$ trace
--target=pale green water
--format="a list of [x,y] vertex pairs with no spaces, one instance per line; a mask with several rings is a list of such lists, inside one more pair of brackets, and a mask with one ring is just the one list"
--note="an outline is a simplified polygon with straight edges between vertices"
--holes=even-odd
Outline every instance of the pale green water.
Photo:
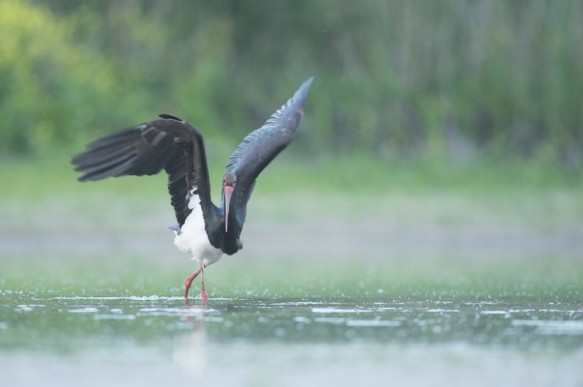
[[582,385],[583,379],[583,305],[571,296],[569,301],[520,296],[486,300],[468,293],[442,294],[434,299],[419,297],[392,297],[385,294],[367,298],[296,299],[212,298],[206,308],[195,305],[185,306],[181,297],[142,296],[110,297],[44,297],[4,290],[0,316],[0,372],[9,386],[61,385],[169,385],[194,381],[210,385],[284,385],[414,385]]
[[[369,207],[370,198],[356,200],[350,196],[325,202],[326,214],[311,213],[322,201],[280,197],[260,201],[244,233],[245,250],[209,268],[206,279],[210,298],[209,307],[183,306],[181,283],[196,267],[172,246],[172,235],[164,227],[174,221],[165,201],[135,200],[134,196],[97,194],[64,200],[60,195],[42,200],[0,200],[0,386],[9,386],[325,386],[583,386],[583,237],[578,196],[529,197],[505,201],[494,197],[481,207],[472,196],[447,195],[387,198],[378,207]],[[355,208],[368,208],[371,213],[356,216]],[[190,294],[198,292],[198,281]]]

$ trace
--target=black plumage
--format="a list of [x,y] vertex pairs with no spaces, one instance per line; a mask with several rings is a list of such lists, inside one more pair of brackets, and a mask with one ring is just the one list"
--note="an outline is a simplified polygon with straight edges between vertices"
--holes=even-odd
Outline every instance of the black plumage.
[[227,254],[233,254],[241,248],[240,235],[246,216],[246,207],[258,175],[292,140],[303,116],[303,107],[313,80],[311,77],[301,85],[292,98],[268,119],[263,126],[247,135],[228,160],[223,180],[223,199],[220,206],[214,205],[211,200],[210,184],[203,137],[197,129],[185,121],[170,115],[162,114],[155,120],[108,135],[88,145],[86,151],[72,159],[76,171],[83,173],[79,181],[94,181],[109,177],[154,175],[164,169],[168,176],[168,188],[178,224],[182,228],[193,209],[189,207],[190,198],[195,194],[199,197],[208,238],[211,245]]

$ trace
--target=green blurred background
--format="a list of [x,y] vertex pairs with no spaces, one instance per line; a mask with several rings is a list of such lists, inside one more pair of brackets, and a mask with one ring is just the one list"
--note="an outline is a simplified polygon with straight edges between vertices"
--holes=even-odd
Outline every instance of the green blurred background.
[[298,138],[297,153],[322,153],[365,154],[384,159],[475,161],[487,157],[538,160],[577,170],[582,168],[583,84],[583,4],[579,1],[535,1],[513,2],[448,0],[434,2],[412,1],[216,1],[119,1],[73,2],[62,0],[22,1],[0,1],[1,54],[0,63],[2,126],[0,148],[3,154],[26,156],[79,145],[100,133],[145,120],[162,111],[186,117],[210,136],[235,141],[257,125],[303,80],[313,74],[317,79],[308,109],[309,131]]
[[[535,267],[530,273],[538,280],[558,269],[556,277],[578,284],[583,246],[583,30],[581,1],[350,1],[346,0],[246,1],[132,1],[0,0],[0,224],[4,287],[34,286],[33,272],[42,277],[53,270],[61,285],[91,271],[86,267],[110,257],[107,264],[124,266],[129,277],[134,269],[120,262],[158,262],[163,269],[171,256],[179,256],[166,233],[147,248],[124,242],[132,238],[150,239],[173,221],[161,176],[144,179],[124,179],[81,185],[67,161],[88,142],[113,130],[144,122],[163,112],[186,118],[205,135],[213,183],[218,183],[225,160],[241,138],[264,121],[309,75],[317,77],[306,107],[306,118],[293,145],[262,175],[251,203],[249,222],[244,233],[246,259],[274,255],[311,259],[324,255],[345,261],[375,262],[367,272],[380,283],[422,273],[427,278],[434,278],[436,268],[443,268],[444,278],[463,278],[458,268],[482,277],[485,261],[493,271],[508,265],[511,274]],[[236,263],[224,277],[233,280],[242,271],[254,276],[245,263]],[[329,261],[314,260],[302,275],[308,278],[315,265],[329,273]],[[286,278],[293,264],[286,260],[278,278]],[[343,265],[344,275],[335,278],[351,278],[353,270]],[[378,262],[389,262],[385,271],[377,269]],[[190,270],[192,263],[185,263],[180,273]],[[292,237],[299,228],[306,233]],[[288,230],[280,236],[272,230]]]

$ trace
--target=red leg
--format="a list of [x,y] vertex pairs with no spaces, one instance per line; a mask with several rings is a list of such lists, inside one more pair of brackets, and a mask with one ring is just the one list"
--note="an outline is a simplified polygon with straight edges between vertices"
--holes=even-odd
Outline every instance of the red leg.
[[188,277],[187,277],[185,281],[185,285],[184,294],[185,304],[188,304],[188,293],[190,288],[193,281],[198,275],[202,270],[202,265],[200,268],[193,273]]
[[204,265],[202,265],[201,268],[201,306],[206,306],[208,301],[208,296],[205,290],[204,283]]

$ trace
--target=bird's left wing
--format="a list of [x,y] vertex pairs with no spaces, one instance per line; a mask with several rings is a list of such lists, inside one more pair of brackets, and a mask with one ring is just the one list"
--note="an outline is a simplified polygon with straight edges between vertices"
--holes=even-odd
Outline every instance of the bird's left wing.
[[284,149],[291,143],[304,115],[303,108],[313,81],[314,77],[310,77],[298,89],[290,99],[267,120],[263,126],[247,135],[233,153],[227,163],[226,172],[233,172],[237,178],[237,189],[233,192],[232,207],[245,206],[251,193],[255,180],[262,170]]

